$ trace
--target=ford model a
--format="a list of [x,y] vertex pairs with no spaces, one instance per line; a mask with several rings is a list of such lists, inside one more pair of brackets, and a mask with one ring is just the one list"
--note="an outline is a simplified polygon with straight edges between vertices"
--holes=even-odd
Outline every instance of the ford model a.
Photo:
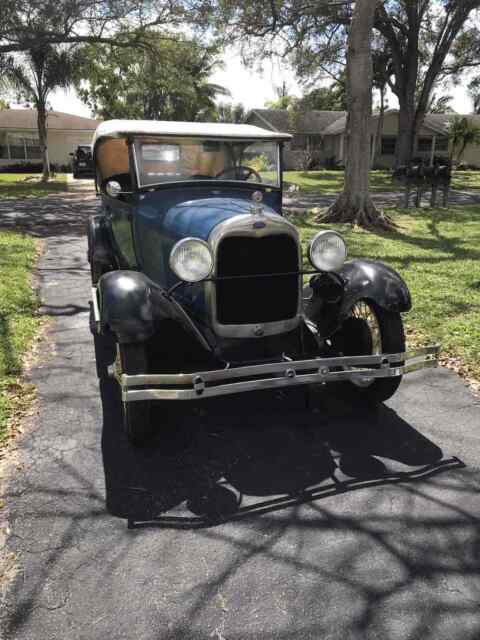
[[322,230],[313,237],[306,252],[310,264],[305,266],[297,229],[282,216],[282,146],[291,136],[246,125],[132,121],[110,121],[99,125],[94,138],[95,181],[102,198],[102,213],[91,218],[88,229],[88,257],[91,266],[95,333],[112,333],[117,345],[117,357],[109,369],[120,385],[126,433],[132,442],[139,443],[169,419],[172,408],[182,402],[261,389],[272,389],[341,381],[343,391],[371,403],[380,403],[393,395],[406,372],[437,365],[438,347],[428,347],[406,354],[401,314],[411,308],[409,290],[399,275],[383,263],[366,260],[346,260],[347,252],[343,239],[336,231]]

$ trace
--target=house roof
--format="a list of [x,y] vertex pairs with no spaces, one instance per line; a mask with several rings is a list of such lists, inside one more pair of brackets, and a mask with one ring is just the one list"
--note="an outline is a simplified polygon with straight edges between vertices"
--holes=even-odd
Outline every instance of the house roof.
[[[50,130],[88,130],[92,131],[96,129],[100,121],[95,119],[83,117],[56,111],[48,111],[47,125]],[[0,129],[37,129],[37,111],[33,109],[5,109],[0,111]]]
[[[296,125],[295,129],[297,133],[323,133],[324,129],[337,120],[345,116],[345,112],[341,111],[330,111],[310,110],[300,116]],[[289,113],[287,110],[275,109],[254,109],[249,113],[249,118],[256,115],[260,121],[264,122],[265,127],[273,131],[293,131],[293,127],[289,117]]]
[[128,134],[199,137],[211,137],[216,138],[258,140],[288,140],[292,137],[287,133],[268,131],[262,128],[250,125],[240,124],[214,123],[167,121],[133,120],[111,120],[103,122],[99,125],[94,135],[93,144],[97,143],[99,139],[107,137],[121,137]]
[[346,128],[347,117],[346,112],[338,118],[325,128],[323,132],[322,131],[323,135],[335,135],[343,132]]
[[[423,124],[423,126],[432,131],[441,135],[447,135],[449,123],[456,117],[460,116],[463,114],[451,113],[445,113],[441,114],[426,114]],[[346,128],[346,122],[347,118],[345,113],[343,117],[337,120],[327,127],[323,132],[324,135],[336,135],[344,132]],[[480,127],[480,115],[471,114],[466,116],[470,120],[474,121]],[[398,110],[390,110],[385,113],[388,114],[399,114]],[[379,115],[374,113],[373,119],[378,119]]]

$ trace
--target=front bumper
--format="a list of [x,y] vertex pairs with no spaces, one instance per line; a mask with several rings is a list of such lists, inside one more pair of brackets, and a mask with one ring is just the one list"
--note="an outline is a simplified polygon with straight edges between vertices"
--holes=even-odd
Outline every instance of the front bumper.
[[314,359],[298,361],[286,361],[184,374],[162,374],[128,375],[117,370],[115,363],[110,369],[110,373],[120,384],[123,402],[130,402],[148,400],[192,400],[265,389],[283,388],[297,385],[327,383],[333,381],[350,381],[401,376],[420,369],[436,367],[438,365],[439,345],[433,345],[411,352],[404,353],[325,358],[319,357]]

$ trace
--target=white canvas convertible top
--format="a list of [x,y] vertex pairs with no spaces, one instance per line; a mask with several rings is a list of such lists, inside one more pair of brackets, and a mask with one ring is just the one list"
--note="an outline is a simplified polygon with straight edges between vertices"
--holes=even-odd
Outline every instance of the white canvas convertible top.
[[164,121],[134,120],[112,120],[101,123],[96,130],[92,142],[93,147],[102,138],[114,138],[123,137],[128,134],[147,135],[181,136],[204,137],[235,139],[286,141],[291,139],[291,135],[287,133],[275,132],[251,125],[239,124],[211,123]]

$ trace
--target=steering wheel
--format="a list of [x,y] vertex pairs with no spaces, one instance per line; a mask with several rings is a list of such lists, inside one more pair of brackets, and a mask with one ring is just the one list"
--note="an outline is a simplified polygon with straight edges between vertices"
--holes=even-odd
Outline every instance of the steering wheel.
[[229,167],[224,169],[217,174],[216,179],[229,174],[233,174],[234,179],[248,181],[252,175],[255,177],[257,182],[262,183],[262,179],[258,172],[254,169],[243,165],[239,165],[238,167]]

